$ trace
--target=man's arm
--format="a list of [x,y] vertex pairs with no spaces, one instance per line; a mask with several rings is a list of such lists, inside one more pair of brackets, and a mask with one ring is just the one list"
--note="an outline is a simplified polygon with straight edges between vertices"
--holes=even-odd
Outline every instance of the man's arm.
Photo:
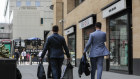
[[67,46],[64,38],[63,39],[63,47],[66,53],[67,58],[70,58],[69,50]]
[[84,55],[86,52],[89,48],[93,40],[92,37],[91,33],[88,41],[84,50]]
[[50,44],[49,39],[50,38],[48,38],[45,43],[41,56],[42,60],[43,59],[45,55],[47,50],[48,50],[49,46],[49,42]]

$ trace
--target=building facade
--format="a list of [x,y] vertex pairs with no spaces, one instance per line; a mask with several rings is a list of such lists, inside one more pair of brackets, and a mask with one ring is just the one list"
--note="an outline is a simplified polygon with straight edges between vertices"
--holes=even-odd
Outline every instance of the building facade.
[[49,33],[47,32],[50,32],[52,26],[53,18],[53,13],[52,9],[50,9],[51,4],[52,6],[52,1],[50,0],[7,0],[6,6],[5,9],[5,14],[6,22],[12,24],[12,39],[15,40],[13,39],[18,39],[20,38],[24,40],[25,39],[27,39],[33,37],[37,37],[41,39],[42,40],[44,40],[45,39],[47,35],[45,35]]
[[80,58],[82,57],[82,54],[85,46],[88,40],[89,36],[91,32],[95,31],[95,26],[94,26],[96,22],[101,22],[102,24],[102,31],[106,32],[107,36],[107,38],[106,45],[109,50],[111,55],[110,56],[108,60],[105,56],[104,67],[104,69],[108,71],[112,71],[126,73],[131,74],[140,75],[140,71],[138,68],[140,65],[140,59],[139,48],[140,46],[139,41],[140,35],[139,37],[140,32],[137,30],[140,30],[139,26],[140,20],[140,1],[138,0],[51,0],[53,1],[54,19],[54,25],[57,24],[61,29],[60,34],[64,35],[64,36],[67,41],[68,46],[70,51],[73,62],[72,63],[77,66],[79,65]]

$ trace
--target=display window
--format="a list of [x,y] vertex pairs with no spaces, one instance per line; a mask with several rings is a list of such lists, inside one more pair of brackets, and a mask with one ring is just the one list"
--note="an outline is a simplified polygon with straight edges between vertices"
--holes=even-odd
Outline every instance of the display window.
[[109,22],[109,35],[110,33],[109,38],[109,47],[111,55],[110,56],[110,69],[124,70],[128,71],[128,16],[127,14],[123,14],[123,15],[116,17],[111,18]]
[[72,65],[76,65],[76,43],[75,34],[70,34],[72,35],[68,35],[68,46],[71,57],[72,61],[71,62]]

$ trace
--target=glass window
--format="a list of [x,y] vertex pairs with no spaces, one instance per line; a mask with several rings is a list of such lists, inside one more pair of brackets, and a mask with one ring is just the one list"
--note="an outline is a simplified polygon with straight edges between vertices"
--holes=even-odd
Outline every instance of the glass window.
[[111,69],[128,70],[128,34],[127,27],[128,29],[127,24],[127,14],[124,15],[116,18],[112,18],[110,21],[109,28],[110,26],[110,35],[109,40],[110,44],[109,46],[111,47],[109,47],[111,55],[110,56],[110,67]]
[[75,65],[76,58],[75,54],[76,55],[75,51],[76,53],[76,49],[75,45],[76,47],[75,34],[71,34],[73,35],[69,35],[68,38],[68,46],[70,54],[72,59],[71,63],[73,64],[71,65]]
[[31,1],[26,1],[26,6],[31,6]]
[[17,7],[20,7],[21,5],[21,1],[17,1],[16,4]]
[[81,3],[85,0],[79,0],[79,3]]
[[43,18],[41,18],[41,24],[43,24]]
[[75,0],[75,6],[77,6],[85,0]]
[[36,1],[35,4],[38,8],[40,5],[40,1]]

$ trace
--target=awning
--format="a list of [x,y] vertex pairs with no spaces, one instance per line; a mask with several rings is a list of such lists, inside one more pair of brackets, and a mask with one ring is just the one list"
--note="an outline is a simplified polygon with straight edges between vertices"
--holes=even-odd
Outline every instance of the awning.
[[26,40],[40,40],[42,39],[35,37],[31,37],[33,38],[29,38]]

